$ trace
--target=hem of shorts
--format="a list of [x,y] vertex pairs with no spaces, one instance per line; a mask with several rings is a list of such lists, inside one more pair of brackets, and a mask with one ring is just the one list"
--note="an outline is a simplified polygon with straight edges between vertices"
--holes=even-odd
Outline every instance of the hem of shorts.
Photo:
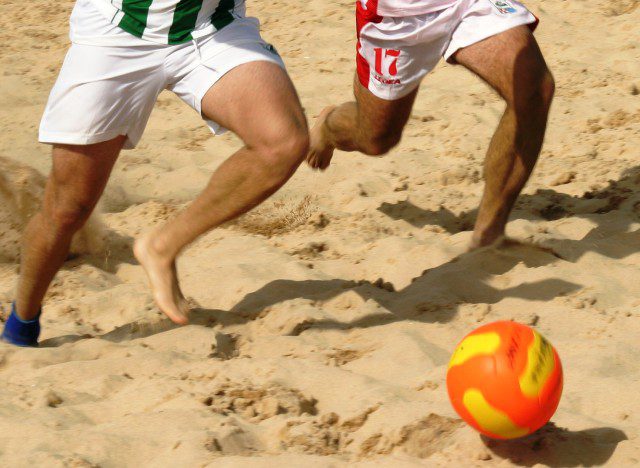
[[418,80],[414,85],[408,85],[402,88],[402,90],[397,93],[390,92],[386,93],[379,93],[377,87],[364,87],[375,96],[380,99],[387,101],[395,101],[404,98],[419,87],[422,80]]
[[127,130],[115,130],[107,132],[92,134],[69,133],[55,132],[39,132],[38,142],[45,144],[62,144],[83,146],[105,142],[113,139],[119,136],[126,136],[126,141],[123,149],[132,149],[136,147],[137,142],[133,142],[129,136]]
[[451,60],[453,55],[458,51],[464,48],[468,47],[477,43],[484,40],[502,33],[509,30],[520,26],[533,24],[538,21],[536,17],[533,14],[529,13],[532,16],[528,20],[507,25],[503,28],[496,29],[485,35],[473,39],[473,41],[459,45],[456,49],[451,51],[447,50],[443,56],[444,60],[448,63],[457,63]]

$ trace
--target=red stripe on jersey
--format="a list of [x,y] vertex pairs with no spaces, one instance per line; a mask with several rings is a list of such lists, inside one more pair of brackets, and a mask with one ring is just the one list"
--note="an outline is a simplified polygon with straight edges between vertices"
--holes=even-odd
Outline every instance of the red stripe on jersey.
[[369,23],[380,23],[383,18],[377,14],[377,10],[378,0],[367,0],[366,5],[366,9],[363,7],[361,1],[357,0],[356,3],[356,19],[357,43],[357,54],[356,61],[358,78],[361,84],[368,89],[370,76],[370,66],[367,60],[360,53],[361,46],[360,35],[362,28]]

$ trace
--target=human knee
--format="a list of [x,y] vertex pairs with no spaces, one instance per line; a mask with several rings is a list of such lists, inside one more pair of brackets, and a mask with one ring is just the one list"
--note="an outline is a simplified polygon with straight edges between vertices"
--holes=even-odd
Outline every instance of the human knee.
[[381,134],[367,137],[362,139],[359,143],[359,147],[360,151],[369,156],[381,156],[387,153],[400,142],[401,136],[398,134],[390,133],[388,134]]
[[520,84],[517,83],[512,96],[510,104],[516,108],[524,112],[530,113],[535,111],[548,112],[552,102],[555,92],[555,81],[553,76],[546,66],[540,72],[534,75],[535,77],[528,80],[523,80]]
[[44,214],[55,230],[69,232],[74,232],[80,229],[85,223],[91,214],[93,207],[93,203],[88,200],[66,198],[64,197],[56,197],[58,198],[46,206],[45,205]]
[[310,143],[308,133],[306,128],[297,128],[282,133],[276,138],[267,138],[261,145],[258,152],[269,171],[277,178],[285,177],[294,172],[307,155]]
[[545,66],[545,70],[539,81],[537,88],[537,92],[543,105],[548,108],[550,106],[555,94],[555,80],[553,76],[549,70]]

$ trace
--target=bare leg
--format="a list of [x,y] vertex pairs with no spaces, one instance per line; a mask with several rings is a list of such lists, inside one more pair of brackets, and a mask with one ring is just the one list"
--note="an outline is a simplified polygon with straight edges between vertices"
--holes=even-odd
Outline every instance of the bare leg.
[[354,85],[355,102],[347,102],[337,107],[331,106],[324,109],[318,118],[311,132],[311,141],[310,150],[307,156],[307,161],[310,166],[317,169],[324,170],[329,166],[335,148],[345,151],[359,151],[365,154],[375,156],[385,154],[400,141],[402,131],[408,120],[417,94],[417,89],[406,96],[397,100],[389,101],[378,98],[360,84],[356,77]]
[[267,62],[252,62],[232,70],[210,89],[202,101],[203,114],[233,131],[244,141],[245,147],[234,154],[216,170],[204,191],[183,211],[164,225],[135,242],[134,253],[147,272],[157,305],[176,323],[187,323],[188,308],[179,287],[175,264],[176,258],[183,249],[205,232],[250,210],[279,189],[294,173],[308,149],[308,132],[304,115],[294,87],[285,72],[277,65]]
[[107,142],[85,146],[74,146],[60,145],[53,148],[53,166],[46,185],[42,209],[30,221],[23,235],[20,271],[16,300],[16,310],[19,317],[24,320],[30,320],[36,317],[39,311],[45,294],[55,275],[66,259],[73,235],[82,227],[93,210],[103,191],[115,162],[125,140],[123,136]]
[[505,32],[458,51],[455,56],[455,60],[482,78],[505,99],[507,107],[489,146],[485,161],[484,175],[486,183],[473,235],[472,248],[492,244],[504,236],[507,220],[517,198],[530,176],[540,153],[544,137],[548,115],[554,91],[554,82],[535,40],[528,27],[522,26]]

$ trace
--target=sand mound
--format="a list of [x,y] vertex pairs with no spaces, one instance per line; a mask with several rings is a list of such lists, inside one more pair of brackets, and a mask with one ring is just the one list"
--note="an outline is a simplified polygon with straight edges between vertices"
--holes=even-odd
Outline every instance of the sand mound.
[[[10,262],[18,260],[20,251],[21,234],[28,221],[40,208],[42,201],[46,179],[41,173],[31,167],[8,158],[0,157],[0,223],[4,226],[0,238],[0,260]],[[104,250],[104,237],[103,226],[96,212],[74,238],[70,252],[75,255],[84,254],[97,254]]]

